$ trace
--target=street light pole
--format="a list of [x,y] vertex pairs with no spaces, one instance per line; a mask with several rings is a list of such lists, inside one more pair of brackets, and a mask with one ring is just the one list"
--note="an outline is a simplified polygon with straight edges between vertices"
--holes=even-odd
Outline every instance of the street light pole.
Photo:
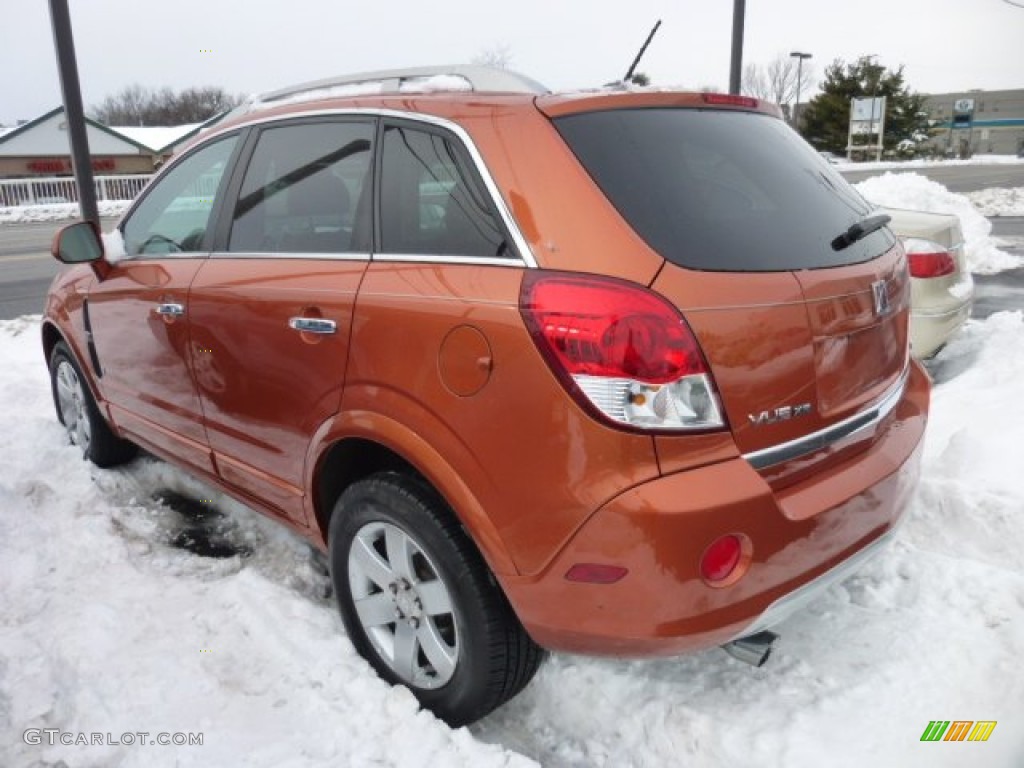
[[731,61],[729,94],[740,95],[741,89],[743,46],[745,14],[745,0],[734,0],[732,36]]
[[795,51],[790,53],[790,56],[798,59],[798,76],[795,105],[792,111],[791,120],[791,124],[793,128],[798,130],[797,116],[800,100],[802,84],[802,64],[803,60],[811,58],[813,54]]
[[67,0],[50,0],[51,21],[63,96],[65,115],[70,143],[72,163],[77,183],[80,212],[83,219],[99,223],[99,218],[84,116],[70,17]]

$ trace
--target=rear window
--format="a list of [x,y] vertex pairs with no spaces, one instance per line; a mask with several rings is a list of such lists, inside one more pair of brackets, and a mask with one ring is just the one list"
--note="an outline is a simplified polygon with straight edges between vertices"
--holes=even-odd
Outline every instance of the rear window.
[[884,228],[841,250],[832,249],[831,242],[873,208],[800,137],[780,120],[760,113],[670,108],[640,108],[575,114],[554,119],[555,126],[591,176],[628,223],[652,248],[669,261],[687,268],[714,271],[782,271],[838,266],[866,261],[886,251],[895,240]]

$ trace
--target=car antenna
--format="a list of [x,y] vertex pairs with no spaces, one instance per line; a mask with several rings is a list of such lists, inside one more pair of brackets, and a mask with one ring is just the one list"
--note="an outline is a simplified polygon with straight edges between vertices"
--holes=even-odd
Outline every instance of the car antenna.
[[653,27],[625,75],[622,81],[624,83],[629,83],[640,61],[651,41],[661,25],[662,21],[659,19]]

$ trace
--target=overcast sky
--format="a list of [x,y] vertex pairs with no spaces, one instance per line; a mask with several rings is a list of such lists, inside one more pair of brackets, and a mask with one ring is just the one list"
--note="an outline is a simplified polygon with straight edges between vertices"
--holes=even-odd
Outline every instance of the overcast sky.
[[[656,83],[728,89],[733,2],[729,0],[619,0],[519,0],[497,3],[480,0],[384,0],[356,3],[339,0],[170,0],[70,0],[84,100],[87,108],[134,81],[148,87],[212,85],[247,93],[332,75],[381,68],[467,62],[485,50],[507,47],[513,67],[554,89],[594,86],[621,77],[656,19],[664,22],[640,67]],[[1024,88],[1024,10],[998,0],[747,0],[744,63],[765,63],[777,54],[798,50],[810,52],[816,84],[830,61],[874,53],[885,67],[904,65],[907,81],[914,90],[933,93],[972,89]],[[34,117],[62,103],[46,0],[2,0],[0,7],[0,125]]]

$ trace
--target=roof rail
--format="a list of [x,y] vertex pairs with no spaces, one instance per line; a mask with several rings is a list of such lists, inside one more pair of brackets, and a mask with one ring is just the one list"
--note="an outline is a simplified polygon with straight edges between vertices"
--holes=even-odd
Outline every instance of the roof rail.
[[[291,86],[259,95],[258,102],[262,104],[283,100],[310,91],[316,91],[343,86],[379,85],[382,93],[403,91],[403,85],[415,87],[415,81],[425,81],[431,78],[447,76],[461,79],[474,91],[545,94],[550,90],[526,76],[503,69],[472,65],[451,65],[375,71],[327,78]],[[449,89],[431,86],[430,90],[436,91]],[[455,86],[449,90],[458,90]]]

